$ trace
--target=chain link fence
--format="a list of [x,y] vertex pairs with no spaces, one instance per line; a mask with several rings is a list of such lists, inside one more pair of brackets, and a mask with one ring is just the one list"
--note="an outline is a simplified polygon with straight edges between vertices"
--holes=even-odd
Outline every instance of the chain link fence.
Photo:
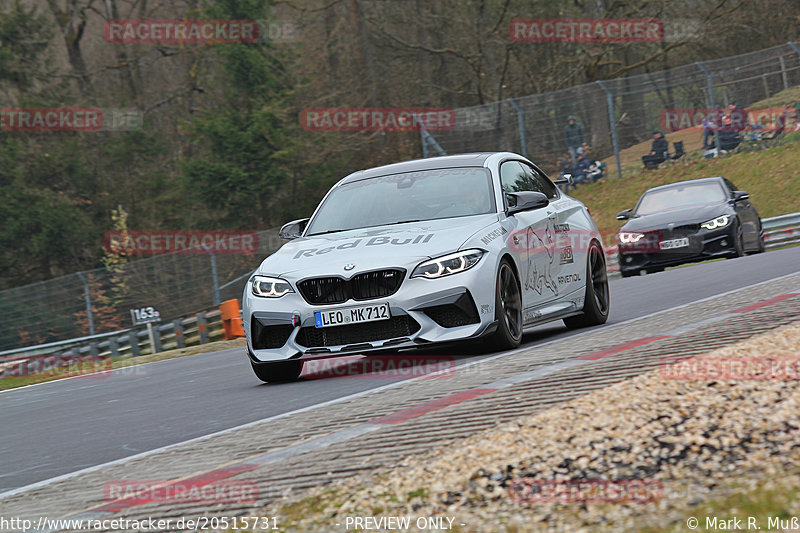
[[[455,110],[456,120],[453,130],[422,133],[422,147],[424,156],[483,151],[515,151],[532,159],[549,171],[555,171],[558,161],[566,155],[565,127],[569,116],[574,116],[595,159],[615,155],[618,164],[611,172],[621,176],[620,151],[651,139],[653,130],[692,132],[691,142],[698,149],[702,141],[702,131],[696,125],[701,116],[692,110],[703,112],[719,106],[725,109],[733,103],[746,107],[773,97],[776,93],[800,84],[800,47],[794,42],[754,52],[681,66],[667,70],[586,84],[558,91],[534,95]],[[791,125],[797,125],[797,110],[785,110]],[[776,102],[769,107],[786,107],[787,103]]]
[[[564,128],[570,115],[575,116],[596,158],[616,153],[619,166],[619,151],[650,139],[653,129],[665,129],[665,118],[670,110],[706,109],[736,103],[747,106],[800,84],[800,47],[793,42],[751,53],[698,63],[652,73],[593,83],[558,91],[456,110],[456,128],[434,134],[422,131],[423,154],[505,150],[519,151],[551,171],[566,151]],[[240,298],[248,274],[281,244],[276,228],[258,233],[259,249],[254,255],[165,254],[124,264],[112,270],[100,268],[0,292],[0,314],[5,320],[0,332],[0,351],[124,329],[131,325],[130,309],[154,305],[161,313],[162,321],[197,312],[230,298]],[[701,132],[693,136],[699,142]]]
[[278,236],[278,227],[258,233],[258,247],[256,253],[243,255],[196,253],[180,253],[164,254],[125,263],[111,269],[103,268],[76,273],[42,282],[0,291],[0,315],[5,318],[0,333],[0,351],[26,346],[126,329],[132,325],[130,309],[152,306],[160,311],[162,322],[200,311],[229,299],[240,298],[248,277],[261,261],[280,247],[283,242]]

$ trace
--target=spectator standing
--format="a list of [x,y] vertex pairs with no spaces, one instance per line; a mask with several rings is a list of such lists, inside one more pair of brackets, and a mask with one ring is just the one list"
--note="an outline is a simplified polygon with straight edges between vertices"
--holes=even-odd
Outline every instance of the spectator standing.
[[573,165],[575,164],[577,155],[581,153],[583,144],[585,140],[582,128],[577,123],[573,115],[569,115],[567,121],[564,131],[565,143],[569,151]]

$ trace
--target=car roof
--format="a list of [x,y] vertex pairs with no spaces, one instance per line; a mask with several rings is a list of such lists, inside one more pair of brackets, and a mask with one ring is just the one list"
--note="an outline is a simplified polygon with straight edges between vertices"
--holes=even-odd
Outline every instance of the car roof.
[[690,183],[713,182],[721,182],[724,178],[720,176],[715,176],[713,177],[706,177],[680,181],[667,184],[650,188],[646,192],[654,191],[673,187],[677,185]]
[[496,152],[485,152],[483,153],[474,153],[451,155],[417,159],[409,161],[394,163],[369,169],[356,171],[341,180],[337,185],[369,178],[401,173],[444,168],[467,167],[483,167],[486,160]]

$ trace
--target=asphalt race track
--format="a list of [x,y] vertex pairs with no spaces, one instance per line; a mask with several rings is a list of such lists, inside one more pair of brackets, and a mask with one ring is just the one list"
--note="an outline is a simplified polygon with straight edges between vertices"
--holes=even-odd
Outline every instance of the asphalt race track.
[[[105,376],[70,379],[27,387],[0,393],[0,493],[65,474],[244,424],[390,384],[398,378],[318,379],[275,385],[262,384],[253,374],[241,348],[153,363],[115,372]],[[653,275],[611,281],[612,306],[609,324],[618,323],[773,279],[800,271],[800,246],[759,255],[680,268]],[[574,335],[558,322],[531,331],[524,337],[527,347]],[[472,355],[458,358],[461,362],[472,361],[484,356]],[[446,350],[445,354],[460,355],[458,350]]]

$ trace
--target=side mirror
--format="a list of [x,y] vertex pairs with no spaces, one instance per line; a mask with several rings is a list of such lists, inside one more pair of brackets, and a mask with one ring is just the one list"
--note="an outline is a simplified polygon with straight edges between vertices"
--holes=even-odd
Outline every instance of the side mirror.
[[616,217],[617,220],[628,220],[630,217],[632,210],[633,209],[627,209],[618,213]]
[[573,178],[571,174],[562,174],[562,177],[553,181],[554,184],[558,185],[563,184],[567,184],[572,185],[573,183]]
[[301,236],[305,228],[309,218],[304,218],[289,222],[283,225],[280,230],[279,233],[280,238],[287,240],[291,240]]
[[509,205],[507,213],[510,216],[519,212],[538,209],[549,205],[549,198],[544,194],[539,192],[525,191],[506,194]]
[[746,200],[750,198],[750,194],[744,191],[734,191],[733,196],[733,200],[734,202],[738,202]]

